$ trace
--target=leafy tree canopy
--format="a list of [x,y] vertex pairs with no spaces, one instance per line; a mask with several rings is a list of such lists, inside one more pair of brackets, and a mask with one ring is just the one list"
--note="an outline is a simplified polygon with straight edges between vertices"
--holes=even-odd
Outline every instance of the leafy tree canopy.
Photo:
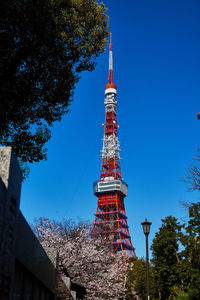
[[0,144],[12,146],[18,157],[23,162],[37,162],[46,158],[46,150],[43,145],[50,139],[50,126],[68,112],[75,85],[79,78],[79,73],[86,70],[93,71],[96,57],[104,51],[108,30],[105,6],[93,0],[2,0],[0,6],[1,21],[0,30],[1,39],[0,72]]

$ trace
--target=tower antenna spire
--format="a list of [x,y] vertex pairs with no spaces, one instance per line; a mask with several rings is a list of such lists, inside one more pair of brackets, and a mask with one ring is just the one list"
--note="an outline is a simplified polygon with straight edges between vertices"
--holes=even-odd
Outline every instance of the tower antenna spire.
[[112,45],[112,33],[110,33],[110,37],[109,52],[109,73],[108,82],[109,84],[113,83],[113,60]]

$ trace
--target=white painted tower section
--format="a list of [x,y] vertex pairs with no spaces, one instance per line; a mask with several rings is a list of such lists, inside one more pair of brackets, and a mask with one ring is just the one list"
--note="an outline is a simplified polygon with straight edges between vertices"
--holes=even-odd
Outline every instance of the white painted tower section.
[[[117,136],[114,134],[108,135],[104,134],[103,143],[103,148],[101,151],[101,156],[106,159],[108,159],[116,157],[120,159],[120,143]],[[116,112],[117,104],[116,96],[116,92],[108,92],[108,88],[105,92],[106,96],[104,103],[106,113],[114,111],[115,112]],[[112,121],[115,122],[117,121]]]

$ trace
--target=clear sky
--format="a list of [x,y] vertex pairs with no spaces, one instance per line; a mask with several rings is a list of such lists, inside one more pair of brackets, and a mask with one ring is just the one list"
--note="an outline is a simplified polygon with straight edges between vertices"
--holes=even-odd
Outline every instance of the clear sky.
[[[114,81],[118,89],[118,111],[119,137],[121,144],[121,162],[122,176],[129,186],[128,196],[124,199],[132,241],[138,257],[145,256],[145,240],[140,223],[146,218],[153,223],[149,237],[151,241],[161,224],[161,219],[169,215],[175,216],[181,220],[187,217],[187,211],[180,205],[180,201],[199,201],[200,194],[187,192],[187,185],[183,183],[182,178],[188,167],[200,141],[200,123],[195,116],[200,110],[200,0],[194,0],[114,0],[105,0],[105,4],[108,9],[110,27],[113,37],[114,73]],[[102,146],[104,114],[104,91],[108,76],[108,47],[105,53],[98,58],[96,68],[92,73],[84,72],[76,88],[70,114],[66,115],[61,122],[55,123],[52,132],[52,138],[47,145],[48,151],[48,160],[32,166],[30,177],[23,185],[22,189],[21,210],[29,222],[41,216],[58,219],[67,218],[89,220],[93,221],[96,209],[97,199],[93,194],[92,182],[100,178],[100,166],[101,162],[100,153]]]

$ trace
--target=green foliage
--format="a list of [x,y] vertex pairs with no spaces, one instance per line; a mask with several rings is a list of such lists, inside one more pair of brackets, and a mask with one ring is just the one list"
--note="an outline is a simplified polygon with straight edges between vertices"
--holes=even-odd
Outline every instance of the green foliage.
[[170,295],[168,299],[169,300],[186,300],[188,299],[188,295],[184,292],[182,286],[180,285],[174,285],[170,290]]
[[184,295],[178,296],[177,300],[189,300],[189,297],[187,293],[182,294]]
[[72,100],[74,87],[79,78],[79,73],[86,70],[93,71],[95,64],[95,59],[104,51],[108,30],[105,6],[93,0],[2,0],[0,4],[1,24],[1,41],[0,74],[1,87],[0,92],[0,144],[12,146],[18,157],[23,162],[37,162],[46,158],[46,150],[43,145],[50,139],[50,126],[69,111],[69,105]]
[[192,203],[190,207],[189,208],[189,219],[188,223],[186,227],[186,232],[184,242],[185,250],[183,251],[183,255],[187,263],[188,285],[188,294],[189,300],[195,300],[200,299],[200,202],[196,203]]
[[182,226],[178,222],[176,218],[169,216],[162,220],[163,223],[161,227],[155,237],[151,248],[152,250],[152,261],[154,268],[154,273],[156,285],[158,291],[161,299],[166,299],[170,296],[171,290],[173,286],[181,284],[180,271],[179,273],[180,263],[180,259],[178,251],[179,247],[179,241],[182,236],[181,230]]
[[135,261],[133,268],[133,275],[135,279],[134,281],[135,283],[135,289],[137,293],[141,298],[145,300],[147,296],[146,289],[147,289],[146,284],[146,264],[144,260],[142,259]]
[[126,286],[127,290],[126,295],[126,300],[136,299],[135,296],[136,293],[142,300],[145,299],[146,295],[146,275],[145,277],[146,272],[145,269],[146,271],[145,263],[143,259],[137,259],[133,264],[131,268],[129,268],[127,278]]
[[[146,300],[147,296],[146,278],[147,274],[146,261],[142,258],[143,259],[139,259],[135,260],[129,269],[127,273],[127,278],[126,287],[127,289],[125,299],[128,300],[132,300],[137,299],[136,294],[142,300]],[[155,289],[155,285],[152,267],[150,263],[149,268],[150,289],[150,295],[155,295],[156,293]]]
[[180,224],[175,217],[169,216],[162,220],[162,224],[153,241],[152,248],[152,262],[153,282],[154,288],[152,292],[152,299],[171,300],[195,300],[200,299],[200,202],[196,203],[192,203],[189,208],[189,219],[187,224]]

